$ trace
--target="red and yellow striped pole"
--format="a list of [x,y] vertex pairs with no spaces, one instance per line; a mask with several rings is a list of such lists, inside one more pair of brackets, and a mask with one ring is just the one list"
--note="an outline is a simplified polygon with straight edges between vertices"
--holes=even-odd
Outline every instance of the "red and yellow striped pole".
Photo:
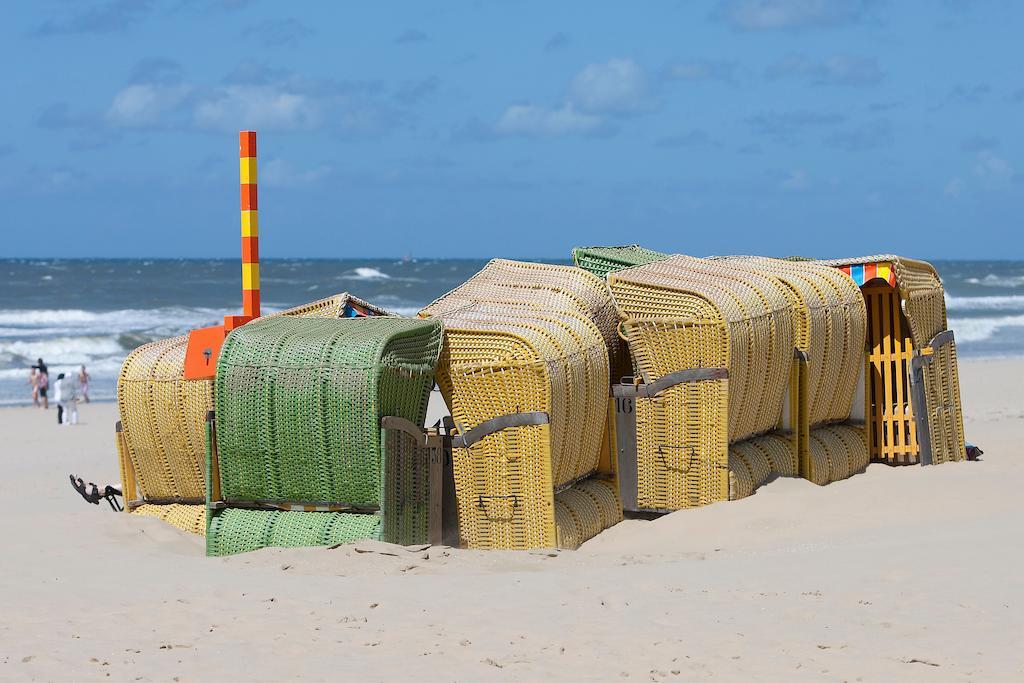
[[240,201],[241,219],[242,283],[243,314],[224,316],[224,324],[191,330],[189,334],[184,365],[184,379],[213,379],[220,348],[228,332],[260,316],[260,286],[259,271],[256,133],[252,131],[240,131],[239,136]]
[[242,270],[243,316],[252,319],[260,316],[260,292],[258,238],[258,213],[256,131],[240,131],[239,136],[239,151]]

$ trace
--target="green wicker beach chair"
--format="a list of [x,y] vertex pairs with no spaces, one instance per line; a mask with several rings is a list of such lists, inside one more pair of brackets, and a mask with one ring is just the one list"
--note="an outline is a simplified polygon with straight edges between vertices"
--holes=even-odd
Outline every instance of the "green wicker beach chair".
[[669,255],[643,248],[639,245],[578,247],[574,248],[572,253],[574,262],[577,266],[594,274],[603,279],[610,272],[667,259]]
[[[250,323],[230,332],[222,348],[215,381],[215,419],[211,426],[208,474],[207,555],[223,555],[272,546],[330,545],[368,537],[406,544],[428,541],[430,470],[425,442],[416,433],[424,419],[443,335],[439,321],[391,318],[313,319],[279,317]],[[406,431],[386,428],[386,416],[410,426]]]

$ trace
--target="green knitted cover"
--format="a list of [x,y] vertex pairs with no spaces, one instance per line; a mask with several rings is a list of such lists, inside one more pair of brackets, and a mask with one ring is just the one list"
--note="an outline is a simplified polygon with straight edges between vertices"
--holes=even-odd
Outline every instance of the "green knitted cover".
[[638,245],[624,245],[626,246],[590,247],[582,247],[573,249],[573,260],[577,266],[603,278],[610,272],[658,261],[665,259],[669,255],[644,248]]
[[381,516],[371,514],[234,509],[227,508],[211,516],[207,536],[207,554],[211,556],[226,555],[256,550],[265,547],[287,547],[329,545],[351,542],[366,538],[380,538]]
[[[380,430],[380,417],[396,414],[422,426],[442,340],[441,325],[436,321],[384,317],[344,319],[289,318],[284,316],[252,322],[230,332],[221,349],[215,383],[216,437],[221,495],[228,509],[210,510],[207,539],[207,554],[240,552],[268,545],[322,545],[369,537],[411,543],[426,540],[429,487],[426,460],[408,434]],[[348,506],[367,513],[232,509],[232,503]]]

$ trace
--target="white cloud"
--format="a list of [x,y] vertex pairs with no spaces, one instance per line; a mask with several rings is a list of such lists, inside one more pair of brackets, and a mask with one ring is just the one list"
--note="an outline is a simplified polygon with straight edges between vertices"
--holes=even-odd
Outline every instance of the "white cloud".
[[577,111],[571,102],[557,109],[548,108],[532,105],[515,105],[508,107],[495,125],[495,131],[501,134],[510,135],[551,136],[594,133],[606,125],[601,117]]
[[955,198],[957,198],[961,196],[963,192],[964,186],[963,180],[957,176],[948,181],[943,191],[945,195]]
[[162,115],[182,105],[191,92],[191,88],[187,85],[135,84],[126,87],[116,94],[105,115],[108,122],[115,125],[129,127],[141,127],[159,124]]
[[271,159],[260,166],[260,182],[272,187],[292,187],[313,184],[326,177],[334,170],[330,165],[321,165],[313,169],[297,170],[288,161],[281,159]]
[[992,181],[1004,181],[1012,179],[1015,174],[1013,168],[1007,160],[998,156],[989,149],[978,152],[974,169],[974,173],[981,178]]
[[575,76],[569,86],[569,100],[583,111],[594,113],[627,113],[639,111],[650,108],[648,79],[642,68],[631,59],[612,59],[604,63],[589,64]]
[[307,96],[266,86],[232,85],[213,91],[198,104],[194,112],[194,122],[201,127],[234,130],[241,128],[290,129],[315,127],[320,119],[320,113],[315,103]]

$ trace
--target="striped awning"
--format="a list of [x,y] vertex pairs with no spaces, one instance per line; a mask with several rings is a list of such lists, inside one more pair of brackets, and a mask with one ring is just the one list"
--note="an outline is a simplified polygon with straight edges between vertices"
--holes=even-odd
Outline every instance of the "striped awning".
[[839,269],[851,276],[858,286],[863,286],[867,283],[875,279],[880,279],[885,281],[894,288],[896,284],[895,273],[891,262],[878,262],[876,263],[869,263],[838,266]]

